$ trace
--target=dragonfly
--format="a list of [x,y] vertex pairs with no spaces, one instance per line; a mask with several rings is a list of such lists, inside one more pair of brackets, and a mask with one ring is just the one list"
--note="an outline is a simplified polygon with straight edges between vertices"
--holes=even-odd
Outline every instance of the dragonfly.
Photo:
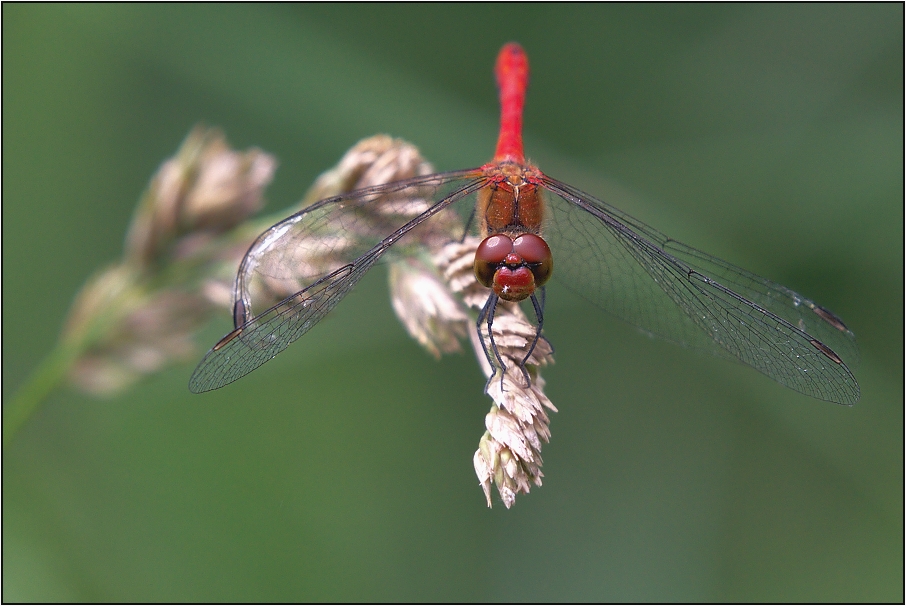
[[477,168],[429,174],[353,191],[316,202],[270,227],[253,242],[240,265],[234,287],[233,329],[208,351],[191,376],[189,389],[197,394],[225,386],[268,362],[311,329],[334,308],[372,267],[387,259],[419,253],[452,239],[476,236],[480,241],[475,254],[474,273],[489,295],[476,321],[489,364],[500,370],[503,364],[490,332],[498,302],[530,302],[537,321],[537,332],[525,359],[542,333],[546,284],[552,277],[600,308],[658,337],[746,364],[790,389],[821,400],[852,406],[860,398],[859,386],[849,367],[859,359],[854,334],[836,314],[792,290],[673,239],[607,203],[551,177],[525,159],[521,130],[529,73],[528,56],[517,42],[502,47],[494,66],[501,107],[500,131],[493,161]]

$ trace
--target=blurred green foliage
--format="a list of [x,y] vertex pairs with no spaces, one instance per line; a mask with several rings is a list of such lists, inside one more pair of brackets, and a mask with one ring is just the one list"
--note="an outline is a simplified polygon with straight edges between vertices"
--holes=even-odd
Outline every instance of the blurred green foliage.
[[[3,453],[3,601],[903,601],[903,590],[903,244],[903,5],[471,5],[437,6],[63,5],[3,4],[3,402],[53,345],[74,293],[97,268],[118,257],[132,208],[150,176],[197,121],[220,126],[238,149],[258,145],[281,159],[268,210],[287,207],[356,140],[382,131],[409,139],[442,170],[481,165],[493,152],[497,112],[491,67],[500,44],[513,38],[526,46],[533,68],[526,118],[527,153],[549,174],[598,195],[673,236],[797,289],[841,315],[860,338],[862,400],[851,409],[807,399],[745,368],[648,339],[553,285],[549,292],[545,332],[557,348],[557,365],[546,370],[547,393],[558,407],[545,455],[545,484],[507,509],[486,510],[471,463],[489,403],[477,365],[468,354],[435,362],[407,338],[391,312],[382,268],[377,269],[324,323],[275,361],[235,385],[201,397],[187,392],[188,367],[167,370],[114,401],[97,401],[65,389],[55,393]],[[212,344],[229,326],[227,317],[204,338]]]

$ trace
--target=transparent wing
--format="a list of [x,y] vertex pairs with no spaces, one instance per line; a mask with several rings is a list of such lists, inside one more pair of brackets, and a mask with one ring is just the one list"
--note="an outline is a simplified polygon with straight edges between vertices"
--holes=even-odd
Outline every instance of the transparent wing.
[[234,329],[207,353],[192,375],[189,385],[191,392],[198,393],[219,388],[240,378],[271,359],[317,324],[389,250],[414,255],[413,247],[432,249],[464,235],[464,217],[475,205],[471,194],[487,183],[480,169],[425,176],[364,189],[318,202],[274,225],[258,237],[244,257],[237,276],[234,298]]
[[544,234],[552,250],[555,264],[554,276],[577,293],[610,312],[654,334],[688,346],[706,349],[720,356],[742,361],[789,388],[819,399],[850,405],[859,400],[859,387],[847,364],[855,364],[859,356],[854,335],[836,315],[793,291],[674,240],[592,196],[545,176],[540,181],[552,194]]

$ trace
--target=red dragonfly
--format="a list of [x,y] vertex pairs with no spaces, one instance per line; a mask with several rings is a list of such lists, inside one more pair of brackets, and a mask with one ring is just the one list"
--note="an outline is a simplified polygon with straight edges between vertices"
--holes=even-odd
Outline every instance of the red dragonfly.
[[487,359],[497,369],[504,368],[490,330],[498,301],[531,301],[537,320],[536,343],[543,325],[544,287],[551,276],[601,308],[660,337],[745,363],[792,390],[823,400],[850,405],[859,400],[859,385],[846,364],[859,358],[853,334],[838,316],[796,292],[672,239],[606,203],[544,174],[523,157],[522,116],[528,80],[528,58],[519,44],[509,43],[500,50],[495,69],[501,104],[501,127],[494,160],[478,168],[427,175],[358,190],[318,202],[272,226],[257,238],[244,257],[235,282],[234,328],[202,358],[188,385],[194,393],[216,389],[237,380],[276,356],[320,321],[384,255],[411,255],[438,243],[477,234],[482,240],[475,253],[474,274],[488,290],[488,299],[478,318],[479,334],[484,334]]

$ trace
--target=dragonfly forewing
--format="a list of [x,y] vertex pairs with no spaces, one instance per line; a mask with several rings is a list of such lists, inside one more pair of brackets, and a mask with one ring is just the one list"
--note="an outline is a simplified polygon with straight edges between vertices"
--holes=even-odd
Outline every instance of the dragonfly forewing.
[[676,241],[611,206],[579,190],[545,177],[543,183],[552,193],[545,234],[557,260],[556,278],[586,299],[625,320],[663,338],[743,362],[792,389],[820,399],[851,405],[859,398],[858,384],[847,366],[858,358],[853,334],[833,314],[791,290]]
[[271,359],[317,324],[389,250],[410,256],[417,247],[432,250],[454,239],[463,237],[465,209],[475,202],[463,202],[486,183],[479,170],[432,175],[361,190],[319,202],[281,221],[260,235],[252,245],[243,260],[236,280],[234,330],[210,350],[199,364],[190,381],[190,389],[195,392],[212,390],[237,380]]

